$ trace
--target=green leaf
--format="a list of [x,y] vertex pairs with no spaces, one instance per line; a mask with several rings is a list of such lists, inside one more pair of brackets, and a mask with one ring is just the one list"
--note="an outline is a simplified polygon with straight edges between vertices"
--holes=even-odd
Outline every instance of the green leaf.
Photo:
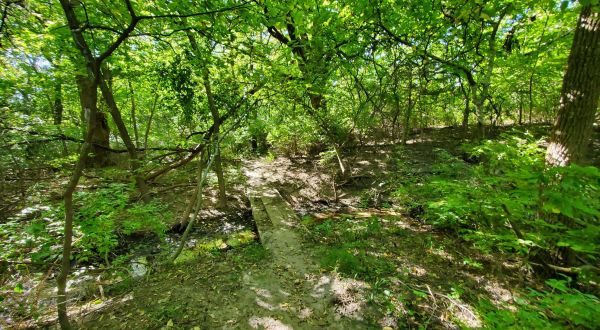
[[18,284],[14,287],[13,291],[16,293],[23,293],[24,291],[24,289],[22,283],[16,283]]
[[429,295],[427,293],[417,290],[412,290],[413,294],[414,294],[419,297],[424,298],[425,298]]

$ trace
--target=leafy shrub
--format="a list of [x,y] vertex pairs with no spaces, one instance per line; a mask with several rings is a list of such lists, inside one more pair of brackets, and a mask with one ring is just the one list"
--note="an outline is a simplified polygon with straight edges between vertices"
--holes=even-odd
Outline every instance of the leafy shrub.
[[74,221],[77,226],[81,236],[75,239],[74,246],[80,249],[77,258],[80,261],[87,261],[97,253],[108,263],[108,253],[118,246],[115,219],[118,214],[123,211],[126,205],[127,197],[127,187],[123,184],[111,184],[105,188],[101,188],[93,193],[79,193],[76,197],[81,206],[76,215]]
[[[109,253],[119,246],[119,237],[123,235],[142,234],[151,234],[162,238],[167,228],[163,219],[170,216],[165,206],[155,201],[145,204],[128,202],[132,187],[126,184],[114,183],[98,189],[92,193],[80,192],[74,198],[79,207],[76,211],[74,221],[75,226],[74,231],[75,235],[74,242],[74,256],[79,261],[91,261],[98,257],[102,258],[105,262],[109,262]],[[64,211],[61,206],[54,216],[55,219],[63,219]]]
[[[482,161],[471,168],[460,159],[443,152],[437,157],[444,162],[434,167],[435,176],[421,186],[415,186],[416,197],[411,200],[421,202],[426,206],[423,218],[433,225],[458,231],[482,250],[497,249],[525,254],[531,252],[532,248],[551,249],[558,247],[568,247],[577,252],[585,253],[590,260],[596,260],[600,249],[600,171],[595,167],[584,167],[573,165],[566,167],[546,168],[544,161],[544,148],[540,147],[540,142],[527,133],[514,133],[502,135],[499,141],[486,141],[478,145],[463,146],[469,155]],[[407,187],[400,187],[397,196],[406,196]]]
[[167,210],[165,205],[157,201],[153,201],[145,204],[139,203],[135,204],[127,208],[120,216],[122,218],[121,227],[122,232],[126,235],[130,235],[136,233],[149,233],[154,234],[161,238],[163,237],[167,229],[166,224],[162,221],[165,217],[169,217],[170,214]]
[[347,276],[352,277],[356,276],[362,279],[373,280],[393,274],[395,271],[395,266],[391,263],[384,260],[368,254],[363,251],[355,253],[345,246],[340,248],[335,248],[327,249],[322,252],[322,256],[320,260],[321,266],[326,269],[332,270],[336,269],[340,273]]
[[594,329],[600,317],[600,301],[597,297],[577,291],[568,287],[568,281],[552,279],[546,282],[553,290],[549,291],[539,291],[531,289],[524,297],[515,299],[519,308],[514,312],[510,310],[497,308],[488,302],[483,304],[485,322],[488,328],[501,329],[562,329],[567,328],[576,329]]

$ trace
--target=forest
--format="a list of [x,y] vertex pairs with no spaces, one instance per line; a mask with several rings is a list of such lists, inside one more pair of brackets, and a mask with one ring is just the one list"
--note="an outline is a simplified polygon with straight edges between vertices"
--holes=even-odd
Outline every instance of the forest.
[[600,0],[186,0],[0,0],[0,329],[591,329],[600,329],[600,37]]

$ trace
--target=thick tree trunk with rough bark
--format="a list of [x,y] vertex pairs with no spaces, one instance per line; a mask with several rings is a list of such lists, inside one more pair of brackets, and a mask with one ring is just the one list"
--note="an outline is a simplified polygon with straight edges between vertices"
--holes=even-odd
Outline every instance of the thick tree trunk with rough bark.
[[104,113],[98,111],[97,104],[97,84],[87,77],[79,76],[77,81],[80,97],[80,101],[82,109],[82,123],[88,123],[91,113],[95,113],[93,121],[88,124],[87,129],[91,131],[92,136],[90,150],[91,156],[86,158],[85,167],[102,167],[108,165],[110,161],[109,144],[110,131],[106,117]]
[[590,138],[600,95],[600,14],[592,10],[592,5],[588,5],[583,8],[578,21],[565,75],[563,81],[559,111],[551,136],[546,156],[547,164],[554,166],[564,166],[581,161]]

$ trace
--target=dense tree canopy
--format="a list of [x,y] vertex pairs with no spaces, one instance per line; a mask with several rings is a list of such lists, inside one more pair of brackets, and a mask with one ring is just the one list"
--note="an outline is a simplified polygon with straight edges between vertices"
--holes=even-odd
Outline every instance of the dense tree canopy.
[[[137,209],[145,220],[168,214],[161,200],[162,184],[182,174],[191,179],[188,201],[173,222],[139,225],[163,233],[167,229],[184,233],[178,249],[163,260],[176,260],[203,206],[203,188],[210,183],[209,170],[215,172],[218,194],[215,209],[231,213],[229,189],[239,182],[230,165],[236,160],[257,157],[313,157],[315,163],[329,163],[335,203],[347,184],[358,182],[357,148],[367,145],[409,145],[431,128],[452,127],[461,134],[457,141],[472,143],[461,155],[483,167],[470,173],[470,184],[457,174],[438,186],[415,185],[414,195],[428,198],[425,218],[479,246],[491,242],[543,268],[571,276],[597,267],[599,246],[598,169],[589,147],[596,126],[600,80],[600,3],[596,0],[434,0],[430,1],[358,0],[289,1],[259,0],[174,1],[106,0],[0,0],[0,189],[0,223],[8,227],[13,216],[31,204],[31,190],[59,189],[44,196],[58,210],[51,218],[61,223],[60,234],[44,234],[63,244],[33,261],[47,263],[61,262],[57,306],[61,328],[69,329],[67,281],[74,263],[93,251],[109,265],[109,251],[119,246],[114,229],[101,228],[111,213],[99,206],[90,211],[94,198],[83,197],[88,186],[109,188],[103,198],[120,196],[114,186],[126,182],[127,196],[122,199],[123,212]],[[531,135],[522,140],[513,138],[492,146],[492,141],[507,125],[534,127],[556,121],[556,127],[543,133],[550,146],[545,157]],[[400,191],[412,179],[391,174],[378,186],[392,185]],[[32,261],[12,246],[1,257]],[[570,204],[563,201],[570,193],[580,196]],[[87,217],[97,222],[86,229]],[[454,165],[433,171],[438,175]],[[410,205],[410,215],[421,210]],[[6,229],[2,235],[13,235],[13,229]],[[438,192],[449,198],[437,201]],[[571,166],[553,169],[546,165]],[[464,190],[472,183],[474,191]]]

